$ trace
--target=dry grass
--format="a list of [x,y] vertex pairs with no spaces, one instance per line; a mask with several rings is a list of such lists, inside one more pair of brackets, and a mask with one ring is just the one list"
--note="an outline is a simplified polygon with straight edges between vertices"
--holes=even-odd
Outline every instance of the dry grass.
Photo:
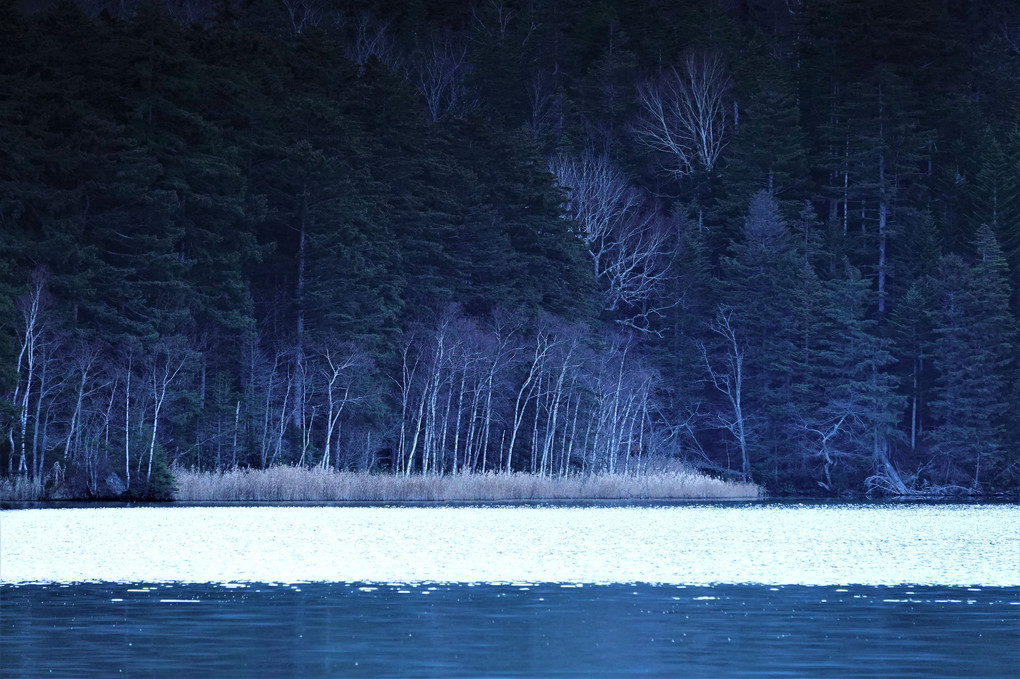
[[43,487],[34,483],[28,478],[24,476],[17,476],[13,477],[0,477],[0,501],[17,502],[29,502],[43,499]]
[[239,469],[222,472],[201,472],[175,470],[177,484],[176,501],[322,501],[460,501],[670,499],[757,499],[763,496],[761,489],[754,484],[724,481],[686,470],[663,471],[645,474],[606,474],[552,478],[522,473],[474,473],[440,476],[372,474],[279,466],[264,470]]

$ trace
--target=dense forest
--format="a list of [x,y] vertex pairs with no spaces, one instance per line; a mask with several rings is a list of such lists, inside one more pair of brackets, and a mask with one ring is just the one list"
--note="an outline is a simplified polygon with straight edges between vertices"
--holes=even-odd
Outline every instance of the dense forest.
[[679,460],[719,476],[754,480],[775,493],[973,493],[1016,489],[1020,481],[1020,340],[1020,10],[1014,0],[516,0],[220,0],[84,0],[23,4],[0,1],[0,472],[78,496],[165,496],[175,467],[209,470],[286,464],[404,474],[497,470],[553,475],[654,469]]

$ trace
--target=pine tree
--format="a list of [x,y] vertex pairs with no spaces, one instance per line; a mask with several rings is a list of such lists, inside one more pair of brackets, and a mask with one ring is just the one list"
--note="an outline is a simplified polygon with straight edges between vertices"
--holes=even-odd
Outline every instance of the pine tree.
[[983,483],[996,483],[996,474],[1001,473],[1005,446],[1004,433],[1005,419],[1010,407],[1010,380],[1016,336],[1016,322],[1008,308],[1009,292],[1005,259],[990,227],[982,226],[978,231],[974,245],[977,260],[971,267],[958,254],[944,256],[939,267],[938,305],[934,314],[934,363],[937,371],[936,392],[931,407],[936,423],[929,436],[932,448],[944,463],[940,476],[933,479],[935,483],[964,485],[979,490]]
[[918,462],[919,447],[925,438],[929,421],[929,404],[935,377],[932,360],[933,345],[932,310],[933,301],[932,278],[920,278],[914,282],[893,306],[890,315],[890,335],[894,343],[894,350],[899,362],[897,373],[900,377],[901,394],[906,399],[902,429],[905,433],[909,456],[913,462]]
[[[758,419],[756,460],[768,459],[774,473],[780,465],[786,470],[797,465],[797,454],[787,446],[786,435],[799,407],[795,384],[798,379],[799,360],[804,356],[798,350],[804,335],[794,320],[806,318],[796,307],[806,302],[802,294],[808,282],[803,278],[804,268],[786,224],[773,197],[765,191],[759,191],[753,198],[744,223],[741,240],[732,246],[732,255],[722,261],[726,288],[725,303],[733,309],[733,327],[746,346],[747,411]],[[778,324],[775,319],[787,319]]]
[[988,224],[1001,244],[1008,268],[1008,275],[1013,294],[1012,309],[1015,316],[1020,310],[1020,243],[1020,162],[1017,158],[1017,153],[1020,149],[1020,125],[1011,131],[1004,144],[997,141],[989,132],[985,138],[990,138],[977,160],[980,165],[969,188],[969,212],[965,221],[970,225],[972,234],[983,224]]
[[[890,342],[876,335],[876,321],[867,317],[872,291],[857,269],[845,262],[845,274],[825,282],[824,290],[823,328],[819,334],[811,372],[814,376],[812,391],[818,400],[818,407],[808,413],[806,429],[815,434],[814,454],[824,480],[818,481],[831,490],[840,487],[862,487],[865,474],[870,472],[880,476],[896,490],[902,491],[904,487],[891,460],[889,449],[899,417],[901,400],[895,393],[895,379],[887,372],[893,361]],[[842,480],[834,486],[833,478],[838,466]]]
[[720,174],[721,178],[717,193],[718,199],[711,218],[718,227],[713,235],[716,241],[735,236],[734,227],[740,224],[740,217],[746,209],[748,197],[760,190],[766,190],[780,202],[789,201],[793,206],[804,194],[808,166],[806,142],[800,123],[795,94],[778,65],[773,63],[767,66],[764,73],[758,73],[748,101],[740,107],[739,120],[734,122],[734,130]]

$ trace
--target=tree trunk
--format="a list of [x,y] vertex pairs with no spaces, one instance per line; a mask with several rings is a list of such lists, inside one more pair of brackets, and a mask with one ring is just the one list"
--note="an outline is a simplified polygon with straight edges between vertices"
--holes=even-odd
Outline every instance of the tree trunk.
[[124,434],[125,470],[125,483],[128,490],[130,490],[131,484],[130,453],[130,410],[132,362],[129,354],[126,379],[125,398],[125,423]]

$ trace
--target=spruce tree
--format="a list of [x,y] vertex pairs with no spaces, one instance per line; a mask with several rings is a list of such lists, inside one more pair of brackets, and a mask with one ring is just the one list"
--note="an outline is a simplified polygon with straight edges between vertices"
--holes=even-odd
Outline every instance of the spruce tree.
[[968,213],[963,220],[970,225],[970,232],[975,233],[981,224],[988,224],[1000,243],[1008,266],[1008,275],[1013,295],[1011,308],[1015,316],[1020,310],[1020,208],[1020,161],[1016,155],[1020,150],[1020,126],[1015,126],[1007,136],[1004,143],[1000,143],[990,132],[986,134],[987,143],[977,159],[979,167],[969,185]]
[[[873,293],[869,284],[855,268],[846,263],[844,275],[833,278],[824,285],[823,331],[819,333],[811,373],[815,378],[812,388],[819,405],[807,416],[808,428],[815,435],[813,453],[825,487],[831,489],[863,486],[865,475],[870,472],[881,475],[898,488],[903,485],[891,460],[890,447],[899,418],[901,400],[895,393],[895,381],[888,371],[893,362],[890,341],[876,335],[876,322],[867,315]],[[841,477],[837,484],[834,477],[837,473]]]
[[1010,406],[1012,365],[1016,340],[1016,323],[1008,308],[1009,293],[1006,263],[996,237],[987,225],[978,229],[974,246],[976,262],[969,266],[961,256],[953,254],[943,257],[939,269],[938,306],[934,313],[934,362],[937,373],[935,396],[930,406],[936,423],[929,436],[932,448],[943,464],[933,483],[961,485],[977,490],[987,483],[995,484],[1002,470],[1006,442],[1004,436],[1006,419]]
[[786,435],[797,411],[796,382],[798,378],[798,347],[802,334],[794,321],[799,317],[796,306],[804,301],[800,294],[807,282],[803,277],[804,270],[788,228],[773,197],[765,191],[759,191],[752,199],[744,224],[741,240],[733,244],[730,257],[723,260],[726,305],[733,308],[733,327],[746,346],[747,411],[759,419],[756,460],[769,459],[773,473],[781,466],[785,471],[797,465],[797,454],[787,446]]

